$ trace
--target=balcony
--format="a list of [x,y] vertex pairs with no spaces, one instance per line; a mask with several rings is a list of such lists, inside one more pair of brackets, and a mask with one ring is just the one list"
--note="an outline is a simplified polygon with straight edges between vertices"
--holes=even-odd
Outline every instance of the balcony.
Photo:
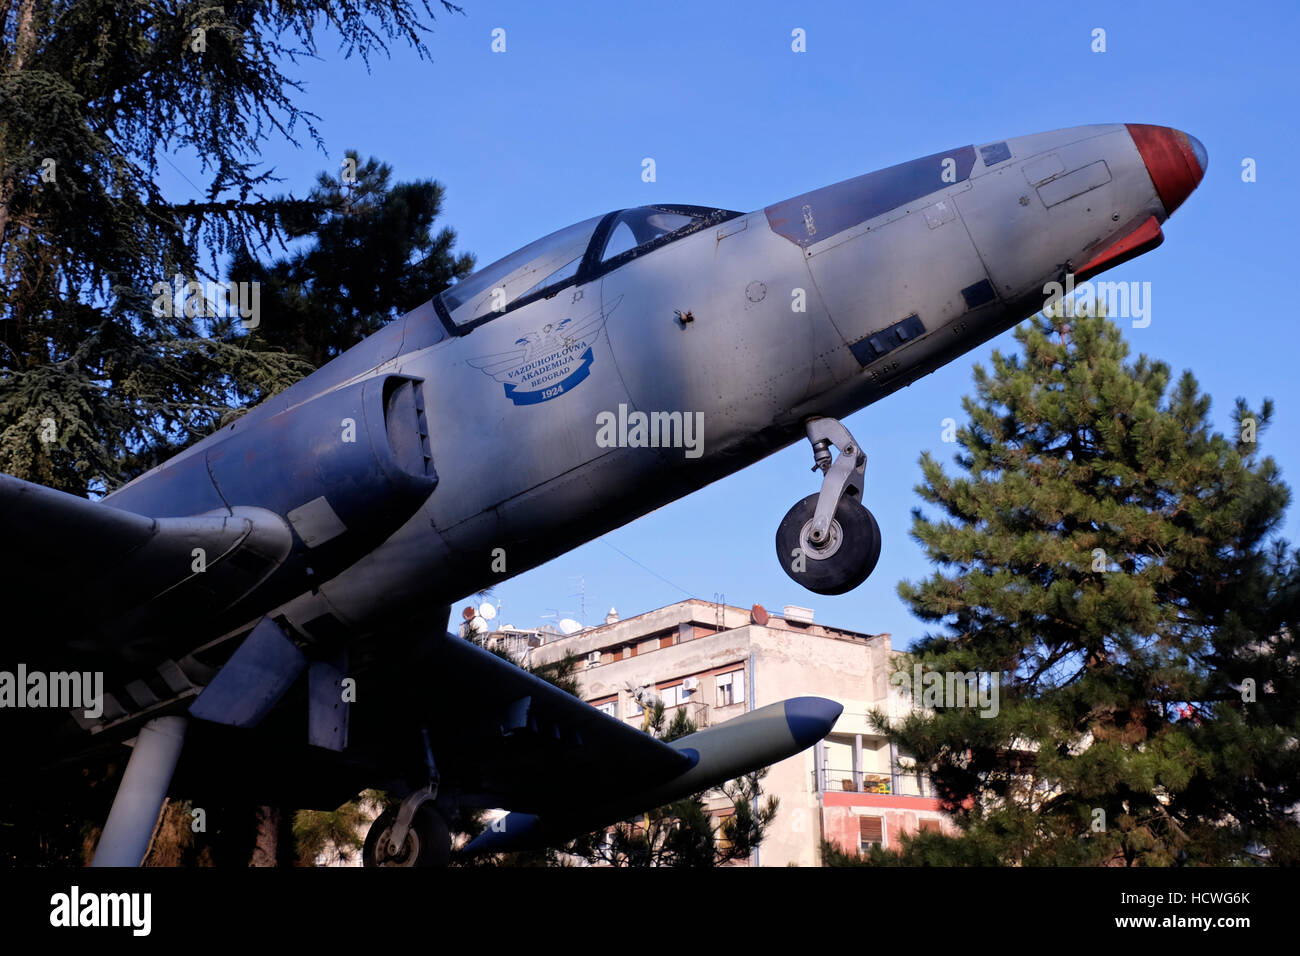
[[[703,700],[691,700],[680,704],[664,707],[664,729],[669,727],[678,711],[684,711],[687,717],[695,724],[696,730],[702,730],[710,725],[710,708]],[[645,710],[636,710],[629,713],[623,718],[624,722],[642,729],[646,719]]]
[[921,775],[911,772],[900,771],[893,775],[870,772],[825,768],[820,773],[813,771],[813,788],[825,792],[839,792],[922,797],[931,796],[927,780]]
[[670,725],[678,711],[684,711],[687,718],[695,724],[697,730],[701,730],[709,726],[709,707],[703,700],[690,700],[674,706],[665,707],[665,727]]

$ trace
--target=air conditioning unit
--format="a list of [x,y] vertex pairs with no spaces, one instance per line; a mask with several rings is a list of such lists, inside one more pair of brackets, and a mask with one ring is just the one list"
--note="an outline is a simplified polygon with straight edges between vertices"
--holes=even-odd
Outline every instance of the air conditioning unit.
[[683,691],[688,692],[693,692],[699,688],[699,679],[695,677],[688,677],[683,680],[681,686]]
[[585,660],[586,666],[591,667],[599,665],[601,662],[601,652],[597,650],[588,653]]
[[783,617],[788,621],[809,626],[814,620],[814,613],[813,609],[792,605],[785,605]]

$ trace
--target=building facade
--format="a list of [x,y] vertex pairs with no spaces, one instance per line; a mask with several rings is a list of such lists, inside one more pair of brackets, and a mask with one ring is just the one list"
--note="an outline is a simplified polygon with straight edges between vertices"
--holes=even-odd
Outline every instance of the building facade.
[[[605,624],[570,634],[513,632],[511,640],[524,640],[533,666],[557,661],[570,654],[578,659],[582,696],[595,707],[639,727],[653,697],[663,701],[668,721],[682,708],[701,729],[785,698],[809,695],[837,700],[845,709],[831,734],[814,748],[772,766],[762,783],[764,794],[779,797],[779,812],[751,863],[764,866],[820,865],[823,838],[847,852],[857,852],[869,845],[896,846],[902,833],[929,829],[952,830],[924,777],[871,726],[868,716],[875,709],[897,719],[909,711],[912,703],[890,680],[896,656],[888,634],[871,635],[816,623],[809,609],[787,607],[782,615],[693,599],[620,621],[612,610]],[[724,796],[710,802],[710,810],[721,815],[732,809]]]

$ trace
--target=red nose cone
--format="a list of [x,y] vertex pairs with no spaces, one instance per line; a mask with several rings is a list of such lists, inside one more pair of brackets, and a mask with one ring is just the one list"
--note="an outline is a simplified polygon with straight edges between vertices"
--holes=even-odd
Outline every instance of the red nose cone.
[[1166,127],[1140,124],[1127,124],[1128,129],[1168,215],[1173,213],[1202,180],[1208,164],[1207,154],[1201,142],[1182,131]]

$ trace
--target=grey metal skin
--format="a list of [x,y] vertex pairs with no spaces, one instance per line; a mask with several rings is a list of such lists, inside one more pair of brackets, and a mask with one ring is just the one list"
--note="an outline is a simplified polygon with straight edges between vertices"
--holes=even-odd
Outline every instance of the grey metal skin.
[[842,704],[822,698],[802,696],[766,706],[672,742],[670,746],[693,757],[691,769],[656,788],[639,793],[635,799],[602,804],[599,793],[575,815],[551,819],[525,813],[509,813],[465,846],[462,851],[465,856],[544,846],[574,834],[588,833],[652,807],[660,806],[712,788],[803,751],[827,735],[842,712]]
[[[440,605],[513,576],[802,439],[810,416],[840,418],[905,386],[1043,308],[1045,284],[1059,279],[1149,216],[1162,223],[1168,215],[1125,124],[1079,127],[1004,141],[1006,158],[988,165],[976,149],[968,178],[948,186],[941,181],[943,154],[935,154],[933,192],[801,245],[771,228],[774,205],[673,242],[589,283],[506,313],[464,334],[398,357],[357,377],[400,375],[421,381],[438,488],[384,543],[332,578],[277,609],[299,628],[326,615],[356,630],[414,602]],[[591,338],[593,357],[586,380],[556,399],[517,406],[476,362],[571,316],[597,311],[604,324]],[[620,404],[633,411],[703,413],[703,454],[689,459],[682,449],[598,447],[598,415],[618,412]],[[1048,208],[1024,172],[1044,162],[1068,172],[1104,162],[1110,181]],[[852,346],[914,314],[924,332],[864,366]],[[328,366],[309,379],[304,393],[341,387]],[[991,297],[972,307],[962,292],[985,284]],[[801,289],[807,311],[791,309]],[[690,312],[695,320],[683,325],[676,313]],[[505,572],[493,571],[494,558],[504,559]],[[850,187],[832,201],[853,200]],[[814,226],[821,209],[811,201]]]
[[[121,661],[179,660],[197,646],[269,618],[312,659],[335,655],[347,643],[507,579],[804,438],[809,419],[843,417],[905,386],[1044,307],[1045,285],[1087,265],[1094,271],[1122,260],[1123,242],[1165,219],[1205,173],[1205,151],[1192,137],[1162,128],[1117,124],[1079,127],[951,150],[787,199],[746,215],[719,213],[709,225],[630,257],[623,265],[513,305],[464,329],[427,303],[264,405],[105,499],[109,506],[159,519],[206,515],[190,532],[219,550],[206,572],[178,580],[147,601],[137,591],[165,566],[154,560],[145,574],[124,555],[121,586],[103,586],[84,644],[118,646]],[[608,446],[601,422],[634,412],[676,413],[704,424],[697,448]],[[231,531],[209,517],[243,518],[239,533],[254,546],[226,546]],[[553,367],[556,385],[528,390],[527,374]],[[592,248],[582,263],[599,262],[601,249]]]

